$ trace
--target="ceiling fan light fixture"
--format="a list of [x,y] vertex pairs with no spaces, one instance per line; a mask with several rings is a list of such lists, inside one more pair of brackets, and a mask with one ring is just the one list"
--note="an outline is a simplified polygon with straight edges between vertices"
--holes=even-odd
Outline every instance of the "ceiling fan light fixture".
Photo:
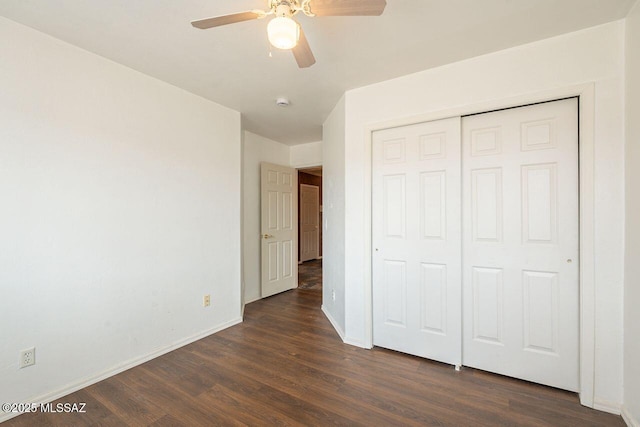
[[[267,10],[258,9],[218,16],[192,21],[191,25],[196,28],[205,29],[259,19],[273,16],[267,26],[268,39],[274,47],[284,50],[291,50],[299,68],[307,68],[313,65],[316,61],[302,27],[291,18],[300,13],[308,17],[323,16],[378,16],[382,14],[386,5],[386,0],[267,0]],[[269,57],[273,56],[269,51]]]
[[291,49],[297,45],[300,33],[298,24],[292,18],[281,16],[272,19],[267,26],[268,38],[271,44],[276,48],[286,50]]

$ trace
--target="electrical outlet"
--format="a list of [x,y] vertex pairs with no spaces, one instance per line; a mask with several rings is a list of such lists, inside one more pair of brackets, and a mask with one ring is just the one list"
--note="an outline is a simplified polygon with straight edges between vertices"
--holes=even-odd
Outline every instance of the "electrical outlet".
[[19,362],[20,368],[24,368],[35,364],[35,347],[32,347],[32,348],[24,350],[19,353],[20,358]]
[[204,294],[203,301],[203,306],[206,307],[210,306],[211,303],[210,296],[209,294],[205,295]]

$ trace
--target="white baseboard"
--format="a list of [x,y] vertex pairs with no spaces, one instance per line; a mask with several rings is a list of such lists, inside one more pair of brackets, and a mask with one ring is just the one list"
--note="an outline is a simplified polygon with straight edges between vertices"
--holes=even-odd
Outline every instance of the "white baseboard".
[[[143,356],[134,358],[110,368],[97,374],[89,376],[48,393],[25,400],[24,403],[49,403],[84,388],[151,360],[184,346],[242,322],[242,318],[237,318],[230,321],[176,342],[168,346],[156,350]],[[4,422],[21,414],[22,413],[0,413],[0,423]]]
[[333,327],[336,331],[343,342],[345,342],[345,334],[333,317],[325,307],[326,306],[322,305],[321,308],[322,311],[330,322]]
[[366,345],[362,341],[347,337],[346,337],[345,333],[325,307],[326,306],[322,305],[321,309],[331,324],[338,334],[342,341],[346,344],[362,348],[369,349],[372,347]]
[[629,427],[640,427],[640,420],[636,419],[632,415],[624,405],[622,407],[621,414],[623,419],[627,425]]
[[355,346],[366,349],[370,349],[373,348],[367,345],[362,341],[357,339],[346,337],[344,341],[345,343],[350,345]]
[[594,398],[594,403],[593,407],[594,409],[606,412],[617,415],[621,415],[621,404],[613,402],[602,399]]
[[245,305],[259,300],[262,299],[259,295],[258,297],[252,299],[244,302]]

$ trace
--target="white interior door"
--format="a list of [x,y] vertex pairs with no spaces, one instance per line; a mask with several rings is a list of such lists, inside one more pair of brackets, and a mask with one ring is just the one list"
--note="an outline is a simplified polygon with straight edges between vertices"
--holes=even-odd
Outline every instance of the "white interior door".
[[461,218],[460,207],[461,189],[460,118],[453,118],[374,132],[373,138],[372,203],[373,344],[455,365],[461,364]]
[[319,256],[319,187],[305,184],[300,184],[300,261],[316,260]]
[[463,118],[463,271],[464,319],[463,364],[469,366],[577,392],[579,370],[578,347],[579,328],[578,261],[578,115],[576,98],[472,116]]
[[261,294],[262,298],[297,287],[297,175],[295,169],[279,165],[267,163],[261,163]]

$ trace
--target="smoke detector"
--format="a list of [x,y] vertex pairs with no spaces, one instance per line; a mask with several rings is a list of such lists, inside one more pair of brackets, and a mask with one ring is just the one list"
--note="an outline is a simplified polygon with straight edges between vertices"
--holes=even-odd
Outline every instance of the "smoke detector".
[[286,98],[282,97],[280,97],[276,99],[276,105],[280,107],[287,107],[290,105],[290,101]]

